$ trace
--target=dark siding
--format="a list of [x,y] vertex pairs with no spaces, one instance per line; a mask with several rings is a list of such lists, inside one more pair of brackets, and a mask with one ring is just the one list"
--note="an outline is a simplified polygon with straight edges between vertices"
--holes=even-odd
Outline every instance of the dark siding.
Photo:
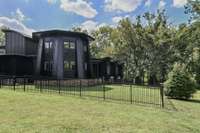
[[29,57],[20,56],[12,55],[4,55],[0,56],[0,75],[14,75],[19,76],[28,75],[32,75],[33,73],[33,58]]
[[25,37],[20,34],[16,32],[6,32],[6,54],[25,55],[25,46],[24,48]]
[[38,41],[33,41],[33,40],[29,38],[25,38],[25,54],[28,55],[37,55],[38,43]]

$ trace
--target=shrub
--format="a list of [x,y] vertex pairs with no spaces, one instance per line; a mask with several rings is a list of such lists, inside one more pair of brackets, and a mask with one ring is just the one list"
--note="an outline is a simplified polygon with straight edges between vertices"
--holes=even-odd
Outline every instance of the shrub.
[[182,99],[188,99],[192,97],[193,93],[197,92],[196,91],[196,85],[195,80],[190,77],[192,77],[188,72],[185,66],[186,65],[180,64],[175,64],[172,71],[168,74],[168,79],[164,84],[164,86],[166,90],[166,95],[171,98]]

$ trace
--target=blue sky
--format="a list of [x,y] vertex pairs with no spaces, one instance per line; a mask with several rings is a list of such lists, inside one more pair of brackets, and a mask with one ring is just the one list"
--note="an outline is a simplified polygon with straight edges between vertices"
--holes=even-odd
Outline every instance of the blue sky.
[[128,17],[134,21],[134,19],[137,15],[142,14],[148,11],[155,13],[157,9],[166,9],[167,15],[171,23],[175,25],[188,21],[188,16],[184,14],[184,6],[187,2],[187,0],[0,0],[0,26],[4,25],[16,30],[29,34],[33,31],[43,30],[50,29],[61,29],[70,30],[74,26],[78,26],[82,27],[91,31],[92,30],[103,25],[115,25],[121,18]]

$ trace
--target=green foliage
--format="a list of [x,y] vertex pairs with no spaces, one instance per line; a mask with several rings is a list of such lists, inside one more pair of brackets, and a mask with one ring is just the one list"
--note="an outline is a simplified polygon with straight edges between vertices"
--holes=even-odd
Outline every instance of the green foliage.
[[196,86],[195,82],[191,77],[191,76],[187,71],[186,66],[182,64],[175,64],[172,71],[170,72],[168,76],[168,80],[164,83],[164,87],[167,89],[166,93],[168,97],[179,99],[187,99],[191,98],[193,94],[194,94],[196,90]]
[[200,20],[200,1],[198,0],[188,0],[188,3],[185,7],[186,10],[185,11],[186,14],[190,14],[190,21],[189,19],[190,23],[192,20]]
[[0,46],[4,45],[5,40],[5,36],[0,27]]

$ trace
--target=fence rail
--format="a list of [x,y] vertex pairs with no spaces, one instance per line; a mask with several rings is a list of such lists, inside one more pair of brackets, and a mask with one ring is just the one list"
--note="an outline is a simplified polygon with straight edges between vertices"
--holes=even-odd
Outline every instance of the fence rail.
[[100,99],[104,100],[108,100],[126,102],[132,104],[145,104],[157,106],[162,107],[164,107],[164,91],[162,86],[146,86],[136,85],[129,82],[130,83],[124,83],[116,82],[118,83],[110,82],[106,82],[102,79],[71,79],[66,80],[40,79],[35,79],[24,77],[8,77],[10,78],[1,77],[0,80],[0,88],[5,89],[11,89],[15,91],[33,92],[48,93],[57,93],[61,95],[72,95],[82,97],[91,97]]

